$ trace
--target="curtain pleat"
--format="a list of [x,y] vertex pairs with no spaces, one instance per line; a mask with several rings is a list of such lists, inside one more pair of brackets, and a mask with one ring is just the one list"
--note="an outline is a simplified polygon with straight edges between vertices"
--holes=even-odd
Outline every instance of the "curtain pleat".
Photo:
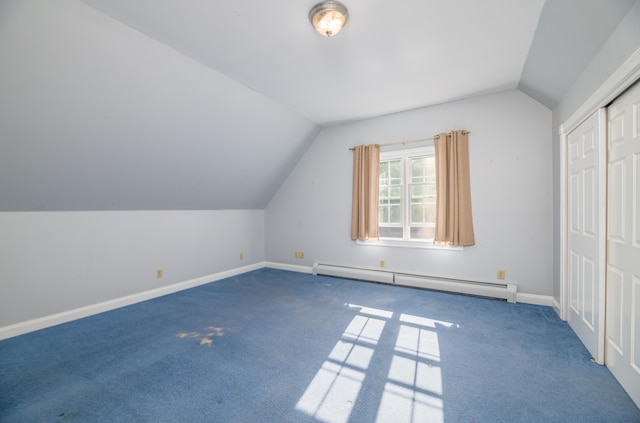
[[360,145],[353,148],[353,183],[352,206],[352,215],[351,240],[366,240],[379,238],[378,223],[379,191],[379,175],[380,145]]
[[449,134],[443,133],[434,139],[436,168],[436,188],[437,192],[436,217],[434,243],[437,244],[462,246],[475,244],[472,216],[469,162],[468,133],[461,131],[453,131]]

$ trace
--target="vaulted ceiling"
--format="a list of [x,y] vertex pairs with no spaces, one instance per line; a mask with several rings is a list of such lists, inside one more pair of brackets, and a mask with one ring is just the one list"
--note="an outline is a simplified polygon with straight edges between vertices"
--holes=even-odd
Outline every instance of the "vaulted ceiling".
[[283,0],[276,2],[237,0],[227,2],[196,0],[0,0],[0,144],[0,210],[226,209],[258,209],[264,207],[322,127],[509,89],[520,89],[552,110],[636,0],[448,0],[399,0],[395,2],[367,0],[343,0],[351,13],[346,28],[334,38],[323,38],[311,28],[307,15],[316,0]]
[[330,39],[324,38],[311,29],[307,16],[311,8],[318,0],[282,0],[275,3],[252,0],[236,0],[227,2],[163,0],[82,0],[87,4],[223,74],[320,125],[376,116],[520,86],[548,107],[553,107],[636,0],[526,0],[522,1],[504,0],[400,0],[395,2],[368,0],[344,0],[351,16],[344,32]]

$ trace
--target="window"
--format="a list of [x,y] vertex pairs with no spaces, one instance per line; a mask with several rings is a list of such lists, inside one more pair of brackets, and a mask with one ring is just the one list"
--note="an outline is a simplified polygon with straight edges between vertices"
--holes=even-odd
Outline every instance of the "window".
[[380,161],[379,202],[379,230],[381,239],[411,241],[428,241],[433,239],[435,230],[436,204],[436,178],[434,148],[430,147],[381,152]]

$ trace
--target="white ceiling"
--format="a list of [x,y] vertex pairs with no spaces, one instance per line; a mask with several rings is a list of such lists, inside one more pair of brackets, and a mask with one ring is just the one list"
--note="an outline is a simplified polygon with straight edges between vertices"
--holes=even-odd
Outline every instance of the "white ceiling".
[[175,49],[318,124],[323,125],[381,115],[517,87],[552,108],[636,0],[548,0],[521,0],[397,0],[393,2],[378,0],[343,0],[349,11],[349,22],[341,33],[328,40],[312,30],[307,13],[318,0],[282,0],[271,2],[251,0],[217,1],[191,0],[82,0],[86,3],[141,32]]
[[399,0],[394,2],[375,0],[344,0],[350,15],[346,28],[334,38],[324,38],[312,29],[307,15],[317,0],[282,0],[271,2],[251,0],[217,1],[189,0],[83,0],[88,4],[139,31],[185,54],[321,125],[386,114],[480,94],[517,87],[545,0],[447,0]]

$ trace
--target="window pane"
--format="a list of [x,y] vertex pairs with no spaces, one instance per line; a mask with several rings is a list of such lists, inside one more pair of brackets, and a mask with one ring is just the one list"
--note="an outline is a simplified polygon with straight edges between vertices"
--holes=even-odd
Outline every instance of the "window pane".
[[401,165],[401,160],[398,159],[394,160],[380,161],[380,176],[379,181],[381,186],[392,185],[398,185],[402,184]]
[[412,202],[414,202],[414,200],[418,200],[424,198],[426,193],[426,189],[427,185],[425,184],[412,184],[411,187],[411,192]]
[[422,182],[422,178],[426,175],[426,157],[415,157],[411,159],[411,177],[413,180],[413,182]]
[[380,162],[380,177],[381,185],[383,180],[385,180],[389,178],[389,162],[387,161],[382,161],[384,162]]
[[425,223],[425,209],[424,205],[420,204],[415,204],[411,206],[411,223]]
[[[419,182],[424,182],[424,189],[423,193],[424,197],[431,196],[435,199],[436,191],[435,164],[435,156],[426,156],[422,158],[422,163],[424,166],[424,178]],[[418,181],[414,179],[414,182],[418,182]]]
[[428,223],[435,223],[436,217],[436,206],[434,202],[433,204],[429,204],[425,205],[425,213],[426,217],[425,221]]
[[430,177],[434,177],[434,179],[436,174],[435,161],[435,156],[428,156],[426,157],[425,158],[425,175]]
[[401,197],[401,187],[399,186],[392,186],[389,191],[390,193],[390,198],[396,199],[400,199]]
[[390,173],[390,177],[393,179],[401,179],[402,175],[401,174],[401,160],[397,160],[389,161]]
[[400,227],[380,227],[379,229],[379,233],[380,237],[385,238],[403,238],[403,229]]
[[416,158],[412,158],[411,162],[412,170],[412,178],[414,178],[423,177],[426,173],[425,174],[426,168],[426,158],[424,157],[420,157]]
[[378,213],[379,220],[379,224],[388,222],[388,208],[384,206],[380,206],[379,209],[379,215]]
[[410,231],[410,235],[411,239],[433,239],[435,231],[435,227],[411,227]]
[[402,223],[401,212],[401,207],[398,203],[398,205],[394,205],[390,206],[390,215],[389,222],[392,223]]

